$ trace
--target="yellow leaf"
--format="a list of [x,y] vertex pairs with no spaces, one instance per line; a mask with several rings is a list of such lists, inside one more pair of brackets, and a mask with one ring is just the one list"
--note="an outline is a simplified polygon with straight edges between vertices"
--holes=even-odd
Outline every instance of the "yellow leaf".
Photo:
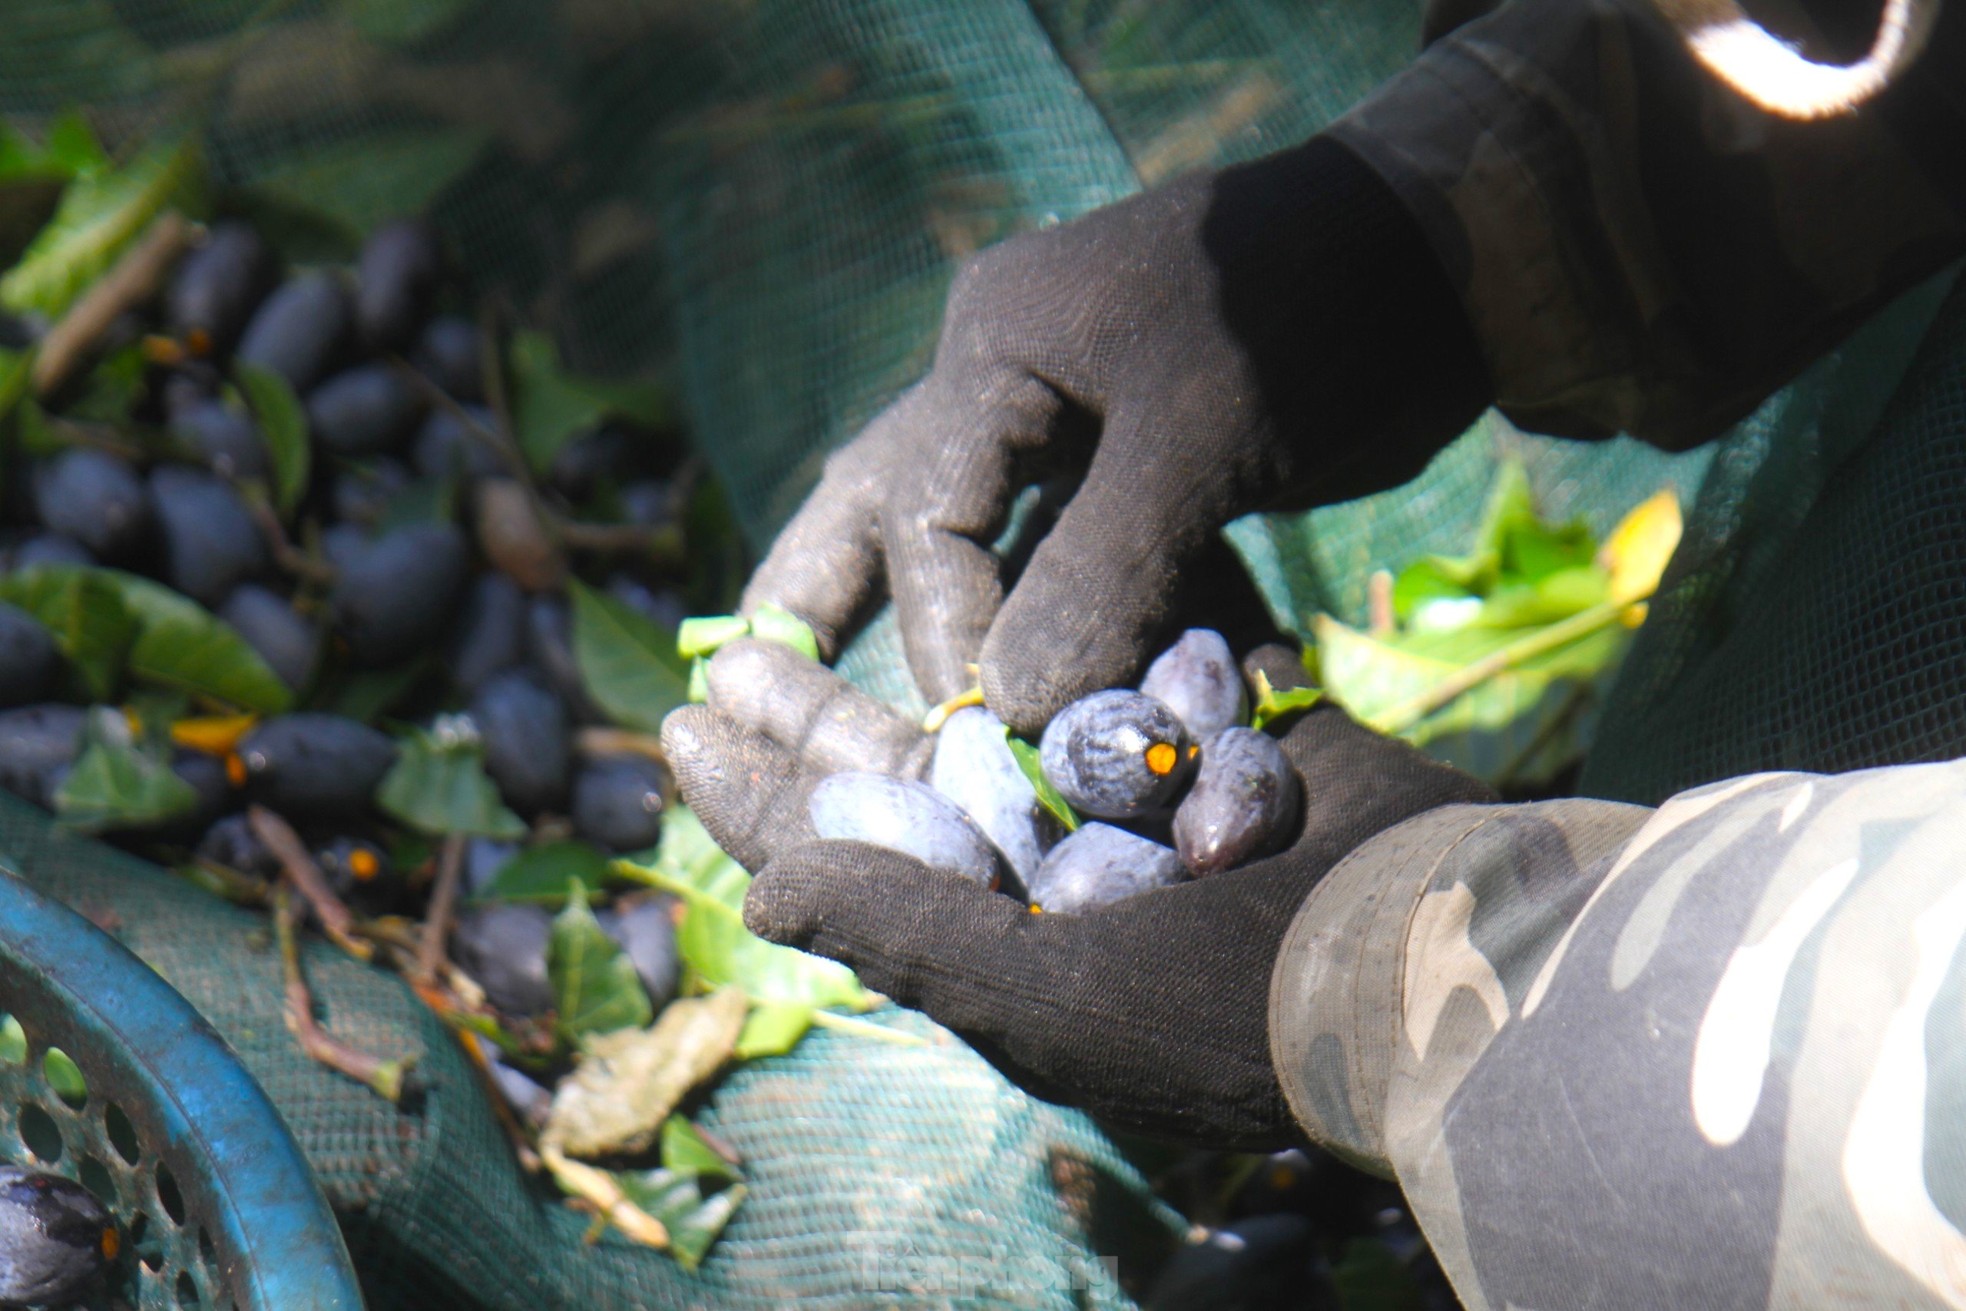
[[170,736],[173,744],[210,755],[227,756],[235,751],[239,743],[258,721],[258,716],[251,714],[194,717],[179,720],[171,725]]
[[1680,540],[1683,526],[1678,497],[1672,488],[1664,488],[1629,512],[1615,527],[1598,554],[1598,562],[1610,571],[1609,595],[1614,602],[1640,602],[1652,594]]

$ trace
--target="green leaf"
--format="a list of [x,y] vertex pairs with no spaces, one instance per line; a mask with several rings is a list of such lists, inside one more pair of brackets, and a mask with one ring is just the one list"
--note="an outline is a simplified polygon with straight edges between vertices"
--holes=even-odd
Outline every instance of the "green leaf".
[[18,352],[0,349],[0,420],[10,414],[30,394],[34,354],[32,350]]
[[267,369],[238,360],[233,367],[237,383],[254,416],[267,447],[273,470],[273,496],[283,518],[290,514],[307,488],[310,471],[311,449],[304,408],[285,378]]
[[690,704],[705,704],[708,699],[707,670],[707,660],[702,657],[696,657],[690,661],[687,685],[687,699]]
[[64,407],[64,418],[69,420],[92,421],[113,425],[126,425],[132,410],[146,391],[149,366],[143,356],[143,347],[139,342],[108,353],[83,379],[81,394]]
[[548,975],[555,999],[558,1030],[569,1039],[648,1024],[654,1015],[651,1004],[630,959],[604,931],[588,906],[586,889],[575,880],[563,911],[553,920],[548,949]]
[[688,670],[676,653],[676,637],[619,601],[574,580],[568,584],[573,603],[572,642],[575,658],[589,694],[617,723],[646,732],[659,732],[664,715],[688,701]]
[[356,239],[391,218],[427,211],[434,199],[480,157],[490,137],[483,132],[435,129],[407,129],[369,134],[294,158],[257,180],[253,189],[286,210],[316,214],[345,230]]
[[747,1194],[747,1186],[738,1182],[707,1194],[704,1182],[712,1177],[666,1169],[614,1172],[614,1178],[632,1204],[664,1224],[670,1236],[669,1252],[685,1270],[694,1272]]
[[125,602],[120,588],[101,570],[79,566],[47,565],[31,567],[0,577],[0,598],[21,608],[47,627],[74,671],[87,699],[98,701],[109,699],[119,685],[139,623]]
[[741,866],[720,850],[686,807],[666,811],[655,864],[646,866],[619,861],[615,867],[626,877],[676,894],[687,906],[677,932],[679,956],[691,980],[704,989],[734,984],[756,1003],[869,1010],[875,1001],[847,968],[832,961],[762,940],[744,928],[741,908],[750,879]]
[[134,741],[120,711],[112,707],[98,707],[89,717],[85,747],[55,796],[55,810],[67,826],[85,830],[142,828],[191,810],[199,800],[194,789],[171,770],[166,750],[149,750]]
[[93,571],[113,582],[139,628],[128,655],[128,672],[133,678],[263,714],[278,714],[290,706],[293,693],[237,631],[189,599],[162,585],[123,571],[102,569]]
[[774,604],[766,603],[758,608],[750,622],[750,633],[761,640],[774,641],[793,648],[815,662],[820,658],[816,636],[811,627],[790,612]]
[[677,629],[677,654],[687,659],[709,656],[725,645],[749,634],[751,630],[750,622],[741,616],[733,615],[686,617]]
[[737,1042],[736,1054],[739,1059],[749,1060],[785,1054],[794,1048],[812,1025],[814,1008],[804,1003],[764,1003],[751,1009]]
[[613,383],[576,376],[563,370],[552,338],[535,330],[514,333],[508,352],[512,376],[514,433],[520,448],[536,470],[544,471],[568,440],[615,414],[649,427],[664,421],[670,408],[667,389],[655,383]]
[[89,1096],[86,1078],[70,1056],[59,1048],[46,1049],[44,1060],[44,1073],[51,1088],[59,1097],[73,1105],[79,1106],[85,1102]]
[[1310,708],[1323,699],[1324,694],[1321,688],[1309,687],[1279,690],[1272,687],[1265,673],[1258,669],[1256,676],[1258,695],[1252,710],[1251,727],[1259,731],[1286,715]]
[[418,524],[451,522],[456,518],[459,478],[448,475],[441,478],[419,478],[406,483],[390,497],[375,527],[375,534],[382,535],[401,527]]
[[339,7],[363,34],[375,40],[394,45],[412,44],[454,24],[477,0],[340,0]]
[[484,771],[482,744],[472,735],[460,731],[443,719],[434,732],[415,729],[401,743],[398,758],[379,786],[376,801],[383,810],[409,826],[431,836],[464,834],[514,841],[526,833],[526,824],[502,804],[497,788]]
[[660,1140],[660,1159],[664,1167],[672,1172],[723,1176],[733,1180],[742,1179],[737,1164],[727,1158],[713,1146],[696,1125],[680,1113],[669,1117],[662,1126]]
[[502,865],[488,884],[475,893],[473,900],[491,902],[529,902],[557,906],[564,905],[576,886],[589,893],[590,900],[599,898],[602,884],[612,877],[612,859],[588,843],[576,841],[560,841],[522,851]]
[[367,670],[344,670],[311,698],[314,708],[369,724],[386,714],[412,692],[434,662],[433,657],[425,656],[391,668]]
[[1021,770],[1032,785],[1040,804],[1069,831],[1077,831],[1081,821],[1069,803],[1043,773],[1039,749],[1006,728],[1006,739],[1012,755]]
[[0,282],[0,303],[15,311],[34,311],[57,317],[169,206],[193,213],[201,208],[202,163],[194,138],[172,144],[153,146],[121,168],[79,176],[67,188],[53,217]]

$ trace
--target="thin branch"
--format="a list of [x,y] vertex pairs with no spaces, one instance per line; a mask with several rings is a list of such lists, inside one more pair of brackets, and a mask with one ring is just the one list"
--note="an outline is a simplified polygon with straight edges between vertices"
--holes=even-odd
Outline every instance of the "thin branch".
[[667,1249],[670,1235],[661,1222],[635,1205],[608,1172],[570,1159],[555,1148],[545,1146],[541,1153],[542,1161],[557,1183],[565,1192],[591,1205],[595,1212],[630,1238],[659,1249]]
[[275,563],[279,568],[302,581],[332,587],[337,578],[337,572],[331,564],[300,549],[293,544],[273,507],[261,496],[245,496],[247,503],[262,534],[270,546]]
[[290,873],[284,874],[274,893],[275,927],[284,975],[284,1016],[286,1025],[308,1057],[365,1085],[393,1104],[401,1098],[405,1075],[413,1059],[388,1060],[359,1049],[327,1032],[314,1017],[313,999],[303,973],[295,933],[296,916],[290,892],[293,881]]
[[811,1020],[815,1026],[899,1046],[922,1047],[933,1045],[929,1039],[851,1016],[825,1010],[814,1010]]
[[575,751],[582,756],[639,755],[666,766],[668,762],[659,740],[655,735],[625,729],[602,726],[587,726],[576,731],[574,742]]
[[373,946],[354,937],[354,916],[335,894],[321,871],[290,824],[277,813],[255,804],[247,811],[250,828],[274,857],[301,896],[306,899],[329,939],[347,953],[365,962],[373,957]]
[[445,836],[440,853],[437,878],[423,925],[416,959],[415,974],[420,980],[431,980],[437,978],[445,958],[445,947],[453,919],[464,859],[466,840],[464,835],[453,833]]
[[74,302],[43,338],[33,364],[32,383],[36,396],[46,398],[68,380],[119,316],[154,296],[170,268],[191,243],[195,228],[175,211],[167,211],[156,218],[145,231],[78,300]]

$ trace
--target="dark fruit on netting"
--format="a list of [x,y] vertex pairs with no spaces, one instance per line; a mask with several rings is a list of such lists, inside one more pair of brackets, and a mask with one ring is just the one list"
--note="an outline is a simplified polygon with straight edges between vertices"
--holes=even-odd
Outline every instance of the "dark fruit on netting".
[[326,379],[306,396],[305,409],[312,438],[329,451],[346,456],[365,456],[392,450],[402,444],[416,429],[425,407],[415,384],[393,365],[381,361],[351,367]]
[[526,655],[527,602],[524,593],[512,580],[497,572],[484,572],[473,581],[453,627],[446,657],[453,680],[466,692],[474,692],[493,675],[522,663]]
[[222,352],[231,347],[278,276],[278,261],[273,251],[249,224],[226,220],[212,226],[202,243],[180,262],[167,296],[166,323],[173,334],[184,339],[201,333],[213,351]]
[[241,581],[264,573],[270,562],[264,535],[252,512],[233,486],[214,474],[184,466],[164,465],[152,471],[149,482],[151,508],[160,530],[162,575],[173,587],[209,607],[216,604]]
[[62,668],[60,653],[48,629],[30,615],[11,604],[0,603],[0,707],[12,707],[36,701],[47,695],[54,686]]
[[469,546],[461,530],[449,523],[422,523],[403,526],[359,545],[338,562],[338,575],[330,597],[340,626],[355,662],[369,666],[393,666],[436,645],[459,599],[469,568]]
[[482,987],[492,1005],[505,1014],[522,1017],[540,1015],[553,1007],[554,998],[547,971],[547,954],[553,914],[541,906],[525,904],[503,904],[465,910],[458,917],[452,933],[451,956],[458,966]]
[[30,568],[42,565],[94,565],[95,557],[81,543],[70,537],[58,533],[49,532],[34,535],[16,545],[7,553],[5,563],[7,571]]
[[120,1242],[112,1218],[102,1203],[80,1184],[60,1176],[9,1165],[0,1165],[0,1307],[32,1307],[68,1304],[85,1293],[100,1278]]
[[267,481],[271,475],[271,462],[264,442],[251,416],[216,399],[202,399],[178,408],[171,417],[170,433],[190,455],[219,475],[231,479]]
[[1048,912],[1080,914],[1141,893],[1185,881],[1188,876],[1178,854],[1170,848],[1120,828],[1097,822],[1088,822],[1053,846],[1026,885],[1030,901]]
[[498,430],[496,416],[480,405],[466,405],[462,416],[444,407],[432,409],[417,431],[411,457],[416,470],[424,476],[438,479],[456,477],[471,480],[504,475],[508,472],[507,464],[485,436]]
[[247,582],[234,589],[217,613],[253,648],[289,688],[299,691],[311,682],[321,643],[320,629],[294,609],[291,603],[266,587]]
[[1155,811],[1169,803],[1191,766],[1189,739],[1178,717],[1162,702],[1137,692],[1117,689],[1093,693],[1063,708],[1046,727],[1040,745],[1042,772],[1077,811],[1104,818],[1131,818]]
[[331,274],[315,273],[290,278],[267,297],[249,321],[236,353],[240,361],[268,370],[282,377],[297,393],[305,393],[327,374],[341,355],[351,331],[352,315],[348,297],[339,280]]
[[1227,642],[1219,632],[1207,629],[1190,629],[1151,663],[1138,690],[1166,704],[1180,719],[1194,742],[1201,742],[1219,730],[1246,722],[1246,693],[1242,676]]
[[448,395],[461,402],[475,403],[484,401],[484,369],[479,328],[467,318],[447,315],[434,318],[427,323],[418,337],[411,359],[416,368]]
[[337,836],[316,847],[313,853],[315,860],[335,892],[344,899],[369,907],[380,907],[391,901],[394,890],[394,872],[386,852],[375,843],[357,837]]
[[664,767],[653,759],[633,754],[601,757],[582,766],[575,776],[572,793],[572,817],[577,834],[601,847],[617,853],[640,851],[653,846],[659,838],[665,791],[670,785]]
[[410,344],[429,311],[443,276],[443,257],[435,234],[422,222],[408,218],[381,226],[370,235],[359,254],[356,272],[355,318],[363,345],[376,352],[402,351]]
[[194,854],[198,858],[244,873],[267,879],[275,878],[279,872],[279,863],[253,829],[247,816],[243,813],[223,816],[211,824],[197,844]]
[[1221,730],[1203,743],[1195,781],[1175,812],[1173,830],[1176,847],[1188,869],[1198,877],[1220,872],[1277,849],[1290,837],[1300,809],[1301,789],[1298,778],[1278,744],[1263,732],[1239,726]]
[[570,727],[565,705],[541,675],[529,669],[519,668],[500,672],[487,679],[470,701],[470,714],[483,743],[485,767],[509,805],[523,812],[534,812],[556,803],[565,793],[571,753]]
[[324,713],[297,713],[270,718],[253,729],[238,745],[253,796],[289,818],[317,817],[330,819],[361,815],[368,807],[373,793],[396,758],[396,745],[387,735],[356,720]]
[[659,1010],[675,997],[680,975],[680,961],[672,912],[673,902],[667,896],[657,895],[624,902],[617,907],[601,910],[596,917],[603,930],[627,955],[654,1008]]
[[0,712],[0,787],[44,807],[51,807],[56,777],[66,770],[80,753],[87,712],[81,707],[49,703]]
[[1020,883],[1027,886],[1050,845],[1057,840],[1063,828],[1040,804],[1035,790],[1010,752],[1004,724],[986,708],[975,705],[956,712],[939,729],[929,774],[930,785],[965,811],[996,848]]
[[384,516],[392,499],[412,482],[412,473],[402,461],[387,456],[344,466],[335,473],[329,505],[336,520],[361,525],[372,525]]
[[915,857],[932,867],[960,876],[987,888],[995,888],[1000,878],[997,853],[976,823],[954,803],[924,784],[867,772],[850,771],[829,775],[814,788],[808,800],[808,814],[816,835],[822,838],[862,841]]
[[136,544],[147,526],[149,506],[141,479],[128,463],[104,452],[72,447],[34,469],[32,503],[43,525],[82,544],[97,557],[117,556]]

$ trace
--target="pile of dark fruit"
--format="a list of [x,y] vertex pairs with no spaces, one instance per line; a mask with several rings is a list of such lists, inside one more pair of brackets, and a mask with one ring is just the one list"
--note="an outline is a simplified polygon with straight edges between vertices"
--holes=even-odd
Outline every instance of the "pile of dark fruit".
[[[288,271],[252,227],[220,221],[180,259],[160,293],[126,311],[73,385],[15,414],[0,584],[0,786],[239,900],[271,905],[287,879],[301,909],[335,937],[358,921],[403,944],[396,962],[548,1077],[570,1038],[549,1036],[548,938],[571,890],[589,891],[599,927],[619,946],[655,1011],[677,991],[672,905],[664,894],[601,894],[613,857],[651,851],[674,787],[650,734],[684,685],[643,695],[652,674],[629,657],[668,654],[689,600],[704,602],[698,543],[684,538],[710,495],[678,442],[591,402],[549,447],[523,442],[514,411],[584,401],[564,380],[515,395],[512,362],[492,326],[462,315],[437,240],[415,221],[376,230],[352,267]],[[545,1090],[499,1068],[516,1101],[536,1110]]]
[[[1300,783],[1274,739],[1248,721],[1252,698],[1226,640],[1211,629],[1188,630],[1152,663],[1138,689],[1095,692],[1067,706],[1048,724],[1036,749],[1006,733],[1005,726],[981,705],[965,705],[941,722],[927,784],[857,772],[833,774],[814,790],[808,807],[814,828],[823,837],[856,839],[888,847],[993,888],[1012,883],[1039,910],[1076,914],[1158,887],[1225,871],[1273,851],[1291,836],[1301,807]],[[1259,719],[1278,703],[1265,682],[1256,689]]]

